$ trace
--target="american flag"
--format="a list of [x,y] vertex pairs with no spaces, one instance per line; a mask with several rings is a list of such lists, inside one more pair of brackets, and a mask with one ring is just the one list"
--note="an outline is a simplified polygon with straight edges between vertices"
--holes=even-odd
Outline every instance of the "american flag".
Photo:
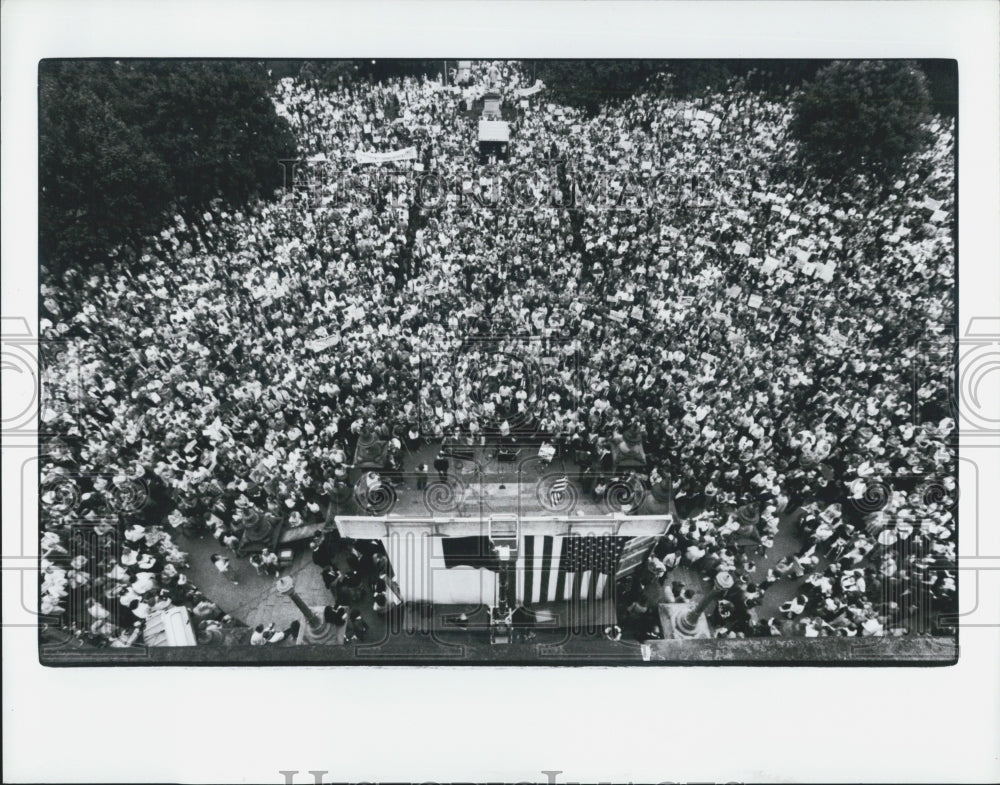
[[[648,552],[654,538],[578,535],[565,536],[525,535],[519,538],[516,559],[508,573],[511,587],[504,593],[510,604],[528,607],[569,603],[573,622],[603,624],[613,617],[613,589],[615,581],[635,559],[630,555],[633,551]],[[391,535],[382,539],[403,599],[409,601],[428,601],[439,604],[493,604],[501,564],[489,538],[482,536],[433,536],[429,532]]]
[[535,603],[602,599],[613,582],[619,559],[630,538],[606,535],[598,536],[587,535],[553,536],[523,536],[518,553],[516,568],[517,581],[516,602],[528,605]]
[[561,503],[566,492],[569,486],[569,480],[567,476],[563,475],[555,480],[550,487],[549,492],[550,501],[553,506],[557,506]]

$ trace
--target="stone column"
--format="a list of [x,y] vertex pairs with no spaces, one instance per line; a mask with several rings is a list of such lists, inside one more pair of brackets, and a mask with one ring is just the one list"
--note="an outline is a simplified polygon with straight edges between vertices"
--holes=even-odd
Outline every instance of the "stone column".
[[673,627],[673,637],[682,638],[705,637],[707,623],[703,623],[702,615],[707,607],[734,585],[734,580],[730,572],[720,571],[715,577],[712,589],[704,595],[698,603],[684,612],[676,612],[671,614],[671,620]]
[[333,625],[316,615],[295,591],[294,582],[291,577],[285,576],[276,581],[276,590],[279,595],[289,597],[298,608],[305,618],[306,626],[300,636],[298,643],[307,644],[332,644],[337,643],[337,628]]

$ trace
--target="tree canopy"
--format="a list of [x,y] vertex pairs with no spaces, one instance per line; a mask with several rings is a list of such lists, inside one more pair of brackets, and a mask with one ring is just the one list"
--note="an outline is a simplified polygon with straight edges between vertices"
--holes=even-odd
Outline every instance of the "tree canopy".
[[71,266],[83,268],[123,245],[137,248],[143,239],[159,229],[170,209],[194,217],[216,198],[238,205],[257,195],[271,195],[281,183],[280,159],[294,156],[295,142],[288,123],[277,115],[270,99],[272,84],[266,69],[260,63],[224,61],[74,61],[42,61],[39,72],[39,243],[41,260],[52,274]]
[[800,143],[802,158],[824,177],[839,178],[846,173],[863,172],[883,181],[898,172],[905,158],[920,149],[925,140],[923,125],[928,116],[930,97],[926,76],[913,61],[836,61],[817,72],[814,80],[805,86],[796,97],[791,130]]
[[[679,98],[689,98],[723,88],[729,79],[742,78],[747,89],[777,96],[783,96],[811,82],[821,70],[834,61],[814,59],[698,59],[630,60],[543,60],[525,61],[524,66],[528,73],[543,80],[558,101],[594,113],[603,105],[626,98],[642,86],[651,75],[662,72],[670,75],[670,89]],[[954,60],[917,60],[916,65],[926,76],[934,111],[952,115],[957,114],[957,67]]]

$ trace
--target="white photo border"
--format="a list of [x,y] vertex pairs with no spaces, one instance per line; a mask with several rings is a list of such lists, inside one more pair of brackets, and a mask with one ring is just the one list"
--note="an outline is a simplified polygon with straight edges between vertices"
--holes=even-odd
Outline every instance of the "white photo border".
[[[5,628],[3,637],[4,781],[73,781],[286,782],[282,771],[297,771],[293,782],[313,782],[311,770],[324,771],[322,782],[589,781],[995,781],[1000,778],[1000,527],[984,525],[996,518],[1000,487],[986,482],[976,510],[962,509],[963,574],[961,604],[993,624],[962,628],[959,664],[935,668],[486,668],[44,668],[38,664],[37,637],[31,628]],[[292,0],[134,2],[9,0],[2,7],[2,313],[37,325],[37,65],[45,57],[502,57],[953,58],[959,62],[959,215],[960,315],[1000,316],[998,145],[1000,134],[998,3],[974,0],[939,2],[360,2],[326,3]],[[33,487],[22,483],[21,466],[32,459],[34,445],[5,439],[3,447],[3,623],[23,618],[36,603],[35,578],[24,566],[32,555]],[[997,448],[974,454],[980,477],[1000,476]]]

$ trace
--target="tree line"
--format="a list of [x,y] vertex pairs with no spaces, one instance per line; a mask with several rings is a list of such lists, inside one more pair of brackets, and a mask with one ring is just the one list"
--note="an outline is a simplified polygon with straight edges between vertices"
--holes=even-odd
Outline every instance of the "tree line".
[[[158,232],[175,212],[197,227],[204,209],[218,202],[237,207],[255,198],[270,198],[283,183],[279,160],[295,157],[295,139],[287,122],[277,115],[271,99],[275,80],[291,75],[322,88],[377,82],[398,76],[438,77],[450,64],[446,60],[378,59],[356,60],[186,61],[162,60],[44,60],[39,66],[39,249],[43,273],[57,277],[68,269],[85,270],[95,264],[137,264],[144,240]],[[795,112],[791,130],[800,143],[803,166],[831,179],[859,170],[885,181],[900,169],[905,158],[925,143],[922,126],[930,111],[953,116],[957,113],[957,67],[954,61],[686,60],[531,60],[521,63],[529,77],[543,80],[553,100],[596,113],[606,103],[625,99],[658,73],[670,73],[669,88],[680,97],[695,97],[739,77],[748,90],[791,97]]]
[[71,267],[84,268],[113,256],[120,262],[136,257],[144,240],[162,229],[167,219],[177,212],[192,223],[216,200],[235,206],[259,196],[269,197],[282,183],[279,159],[294,157],[295,139],[288,122],[278,116],[271,101],[272,79],[263,63],[236,61],[45,60],[39,67],[39,261],[53,277]]

